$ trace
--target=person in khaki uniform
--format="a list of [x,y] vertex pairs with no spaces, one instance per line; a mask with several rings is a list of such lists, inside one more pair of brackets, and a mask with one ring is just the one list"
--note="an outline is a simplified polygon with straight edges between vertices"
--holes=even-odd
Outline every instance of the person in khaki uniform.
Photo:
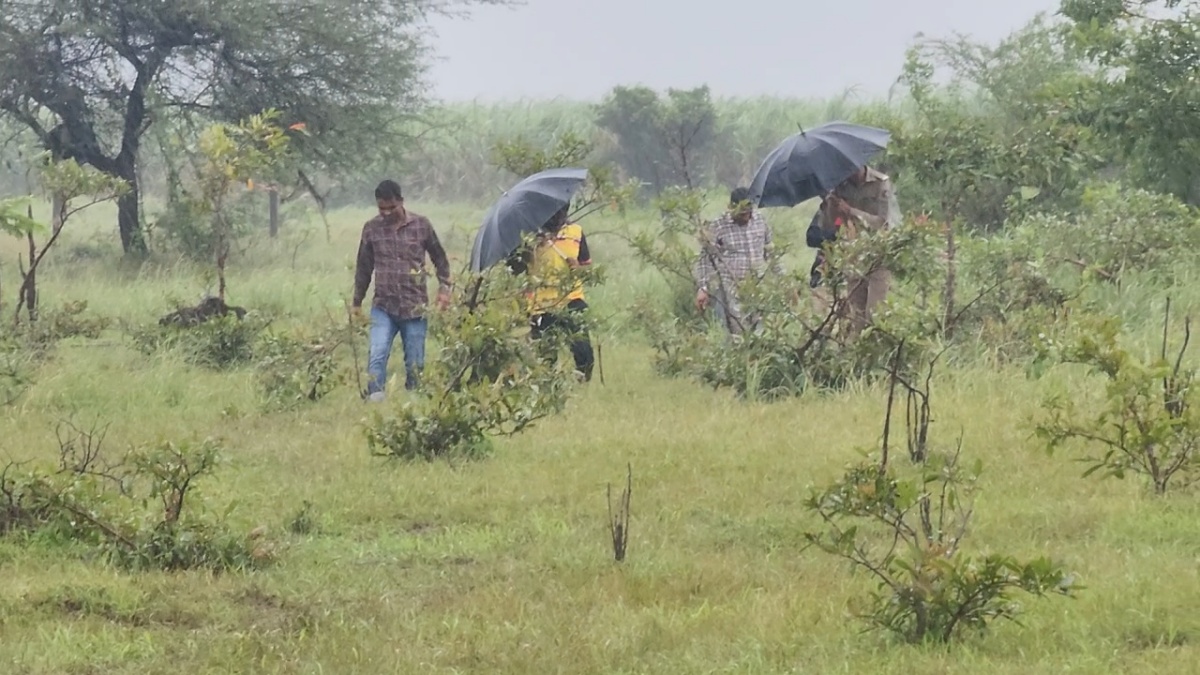
[[[826,197],[806,237],[809,246],[821,249],[829,242],[840,239],[849,241],[855,239],[861,231],[878,231],[899,226],[901,217],[893,185],[888,176],[870,167],[864,167],[841,184]],[[858,335],[869,323],[874,309],[889,293],[892,276],[891,271],[884,267],[872,271],[864,277],[846,278],[846,305],[849,321],[848,331],[850,336]],[[819,251],[813,272],[813,283],[818,310],[826,312],[833,299],[828,288],[820,288],[820,269],[823,259],[823,251]]]

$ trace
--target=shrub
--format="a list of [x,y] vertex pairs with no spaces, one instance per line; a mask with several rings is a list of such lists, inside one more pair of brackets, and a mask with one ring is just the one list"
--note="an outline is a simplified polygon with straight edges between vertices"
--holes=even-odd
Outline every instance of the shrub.
[[1200,214],[1171,196],[1129,188],[1117,183],[1099,183],[1089,186],[1084,192],[1081,209],[1076,213],[1066,216],[1044,214],[1030,218],[1021,225],[1036,234],[1042,245],[1047,262],[1059,266],[1068,265],[1083,273],[1085,278],[1117,283],[1129,272],[1147,272],[1168,278],[1183,263],[1195,259],[1195,253],[1200,247]]
[[233,534],[220,522],[207,517],[197,505],[196,487],[200,480],[213,473],[219,461],[220,445],[212,439],[179,443],[166,441],[132,449],[119,461],[111,461],[103,447],[106,428],[97,425],[85,430],[66,422],[58,427],[59,461],[56,469],[22,469],[10,462],[0,473],[0,532],[49,530],[95,548],[120,568],[138,570],[150,569],[177,570],[202,568],[216,571],[257,567],[270,559],[271,551],[267,543]]
[[351,372],[339,358],[339,351],[350,340],[359,340],[362,333],[346,325],[339,325],[332,322],[318,329],[301,328],[288,332],[266,332],[255,349],[257,361],[256,372],[265,406],[273,410],[286,410],[308,402],[318,401],[350,380]]
[[[667,314],[655,312],[650,301],[637,307],[638,321],[655,349],[657,370],[668,375],[688,374],[713,387],[730,388],[743,397],[772,399],[797,395],[811,387],[839,389],[868,375],[885,372],[902,338],[911,344],[905,354],[907,371],[919,372],[921,361],[929,356],[939,334],[938,303],[929,301],[930,289],[941,268],[934,250],[938,235],[929,223],[916,223],[881,233],[867,234],[829,250],[825,285],[834,291],[829,307],[819,308],[799,298],[796,287],[807,287],[807,273],[784,276],[772,274],[746,279],[736,291],[745,317],[758,317],[757,328],[732,337],[725,334],[723,326],[714,331],[693,310],[674,305]],[[690,274],[697,255],[703,200],[700,194],[687,190],[666,192],[658,202],[664,218],[660,230],[631,237],[637,257],[674,283],[687,284],[689,302],[696,290]],[[865,275],[885,267],[893,272],[895,283],[888,303],[876,309],[872,327],[848,340],[844,278]]]
[[178,350],[189,363],[214,370],[223,370],[254,362],[258,341],[273,320],[252,311],[243,318],[233,314],[215,317],[193,326],[157,325],[133,328],[128,331],[135,347],[146,354],[152,354],[159,350],[170,349]]
[[[824,529],[806,534],[809,544],[872,575],[878,586],[857,614],[875,628],[885,630],[907,642],[947,642],[969,632],[983,632],[997,619],[1015,620],[1022,608],[1012,598],[1017,591],[1040,597],[1053,593],[1071,595],[1077,590],[1073,577],[1045,557],[1027,563],[999,553],[971,557],[962,548],[975,507],[974,503],[982,462],[966,468],[960,463],[962,443],[950,454],[929,451],[930,385],[935,370],[931,361],[924,389],[916,387],[893,366],[879,457],[850,467],[840,480],[810,496],[805,505],[820,518]],[[889,447],[897,385],[903,385],[910,395],[905,418],[911,467],[899,470],[891,460]],[[901,360],[898,348],[894,361],[898,367]]]
[[961,548],[973,510],[973,497],[981,465],[964,470],[957,455],[934,456],[911,472],[901,472],[884,463],[866,462],[848,470],[841,480],[810,497],[806,505],[822,519],[826,529],[806,535],[810,544],[829,554],[842,558],[875,578],[878,588],[857,613],[871,625],[909,642],[947,642],[970,631],[983,632],[997,619],[1015,620],[1022,608],[1012,598],[1019,591],[1041,597],[1055,592],[1070,596],[1076,589],[1070,576],[1059,566],[1045,558],[1023,563],[1003,554],[968,556]]
[[1191,477],[1197,469],[1197,453],[1200,446],[1200,389],[1193,387],[1197,371],[1182,362],[1190,339],[1190,319],[1186,324],[1183,344],[1173,359],[1168,353],[1169,302],[1161,352],[1151,360],[1140,359],[1119,344],[1120,322],[1109,317],[1085,322],[1079,335],[1067,344],[1049,343],[1043,358],[1065,363],[1082,364],[1104,379],[1104,404],[1096,414],[1081,410],[1078,404],[1062,396],[1051,397],[1045,405],[1048,415],[1037,424],[1036,431],[1051,452],[1071,441],[1080,441],[1100,451],[1081,460],[1090,465],[1085,475],[1099,474],[1120,479],[1133,472],[1149,479],[1156,494],[1164,494],[1176,477]]
[[431,325],[431,336],[441,346],[422,376],[420,392],[372,413],[364,428],[369,450],[373,455],[403,459],[479,459],[490,454],[492,435],[516,435],[537,421],[563,409],[572,380],[571,369],[562,359],[555,361],[544,358],[547,345],[557,354],[568,335],[542,337],[549,342],[540,347],[527,340],[528,319],[517,307],[512,294],[495,292],[494,286],[512,283],[502,279],[499,284],[489,284],[475,304],[464,300],[462,308],[439,314]]

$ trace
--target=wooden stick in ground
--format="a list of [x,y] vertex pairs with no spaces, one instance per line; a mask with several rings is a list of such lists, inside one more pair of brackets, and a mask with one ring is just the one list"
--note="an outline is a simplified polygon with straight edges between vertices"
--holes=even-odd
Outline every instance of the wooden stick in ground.
[[357,344],[357,334],[354,328],[354,313],[349,301],[345,305],[348,322],[349,342],[352,354],[354,365],[355,378],[360,397],[365,396],[365,391],[362,385],[362,376]]
[[598,370],[599,378],[601,385],[605,385],[602,356],[602,344],[597,340],[596,351],[597,368]]

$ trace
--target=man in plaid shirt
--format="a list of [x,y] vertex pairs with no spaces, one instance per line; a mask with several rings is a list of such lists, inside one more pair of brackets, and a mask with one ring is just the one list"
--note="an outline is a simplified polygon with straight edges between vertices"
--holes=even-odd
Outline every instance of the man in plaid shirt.
[[736,295],[738,287],[751,272],[760,279],[768,266],[777,274],[784,273],[777,260],[771,260],[772,233],[765,219],[757,209],[753,208],[749,188],[739,187],[731,192],[729,210],[721,217],[710,223],[701,234],[701,251],[694,272],[698,289],[695,302],[699,311],[706,311],[711,301],[719,318],[731,334],[738,335],[757,328],[759,319],[755,316],[744,316]]
[[375,291],[370,317],[368,372],[370,376],[367,393],[369,400],[375,402],[383,400],[389,359],[395,336],[400,335],[403,345],[406,376],[405,387],[411,390],[417,386],[419,371],[424,367],[427,324],[424,312],[429,300],[425,259],[427,253],[435,268],[439,284],[437,303],[443,309],[449,306],[451,286],[450,265],[446,254],[429,220],[405,209],[400,186],[395,181],[385,180],[374,190],[380,214],[364,225],[357,255],[353,307],[358,314],[374,275]]

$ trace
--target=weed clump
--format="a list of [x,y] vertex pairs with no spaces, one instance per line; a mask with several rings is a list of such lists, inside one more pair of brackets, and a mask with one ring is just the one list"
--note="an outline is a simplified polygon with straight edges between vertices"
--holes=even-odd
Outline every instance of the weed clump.
[[369,449],[373,455],[407,460],[482,459],[492,454],[492,437],[519,434],[539,420],[563,410],[574,379],[573,370],[554,357],[572,337],[566,333],[543,336],[540,346],[527,338],[528,319],[505,299],[478,303],[478,290],[472,292],[476,303],[462,302],[461,308],[440,314],[431,327],[431,334],[441,347],[422,375],[420,389],[397,404],[388,404],[372,413],[363,427]]
[[166,442],[132,448],[120,460],[111,461],[103,448],[107,427],[98,424],[84,430],[67,421],[58,427],[59,459],[55,468],[30,468],[11,462],[0,470],[0,534],[41,531],[90,546],[120,568],[130,570],[173,570],[206,569],[214,571],[255,568],[271,560],[272,548],[259,537],[241,537],[230,531],[221,521],[205,515],[196,490],[197,483],[214,472],[219,462],[220,444],[211,439],[195,442]]

